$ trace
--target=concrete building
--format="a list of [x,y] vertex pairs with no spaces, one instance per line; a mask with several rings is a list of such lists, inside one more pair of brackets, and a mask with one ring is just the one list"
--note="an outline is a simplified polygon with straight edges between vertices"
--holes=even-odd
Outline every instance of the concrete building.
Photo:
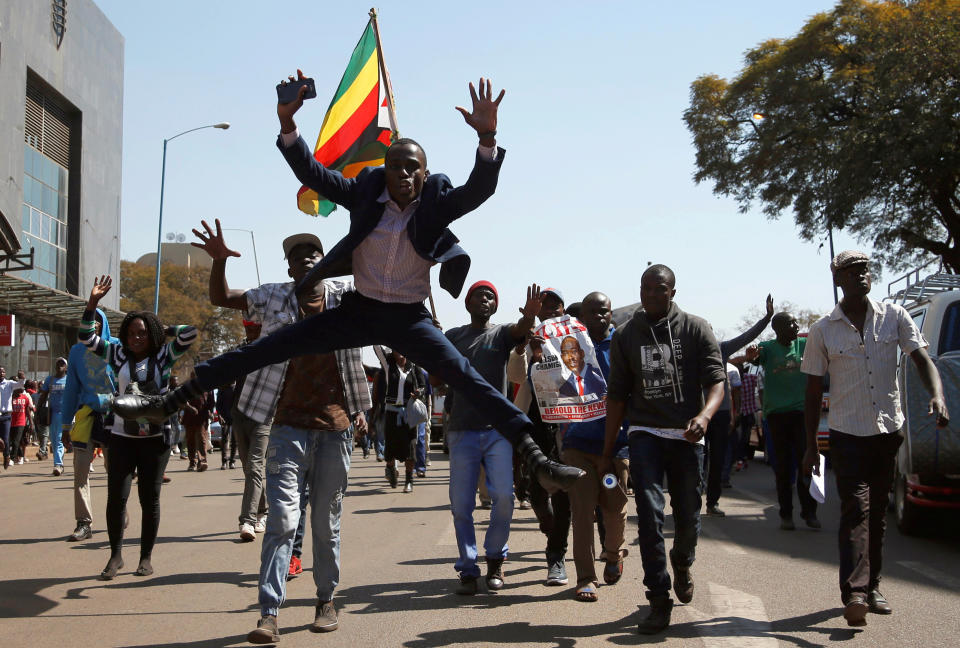
[[[124,38],[91,0],[7,0],[0,3],[0,141],[0,316],[16,316],[16,334],[13,346],[0,347],[0,366],[6,366],[9,374],[23,368],[30,377],[42,377],[51,370],[53,357],[65,355],[75,340],[76,327],[94,276],[108,274],[119,279],[121,170],[124,64]],[[112,291],[103,301],[113,326],[119,325],[119,290]]]
[[[195,247],[189,243],[177,242],[161,243],[161,263],[169,263],[190,269],[197,267],[208,269],[212,268],[212,260],[206,252]],[[135,263],[151,267],[156,266],[156,251],[142,255]]]

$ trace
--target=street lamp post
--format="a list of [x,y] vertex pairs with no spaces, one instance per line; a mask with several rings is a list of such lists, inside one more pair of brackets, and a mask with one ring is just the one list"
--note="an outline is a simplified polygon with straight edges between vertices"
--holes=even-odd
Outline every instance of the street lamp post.
[[185,134],[199,130],[209,128],[214,128],[226,130],[231,126],[228,122],[220,122],[220,123],[197,127],[180,133],[169,138],[164,139],[163,144],[162,172],[161,177],[161,190],[159,214],[156,263],[155,274],[155,283],[154,314],[158,313],[161,260],[161,248],[163,223],[162,219],[163,215],[163,208],[165,177],[165,166],[167,147],[168,142]]
[[257,278],[257,282],[258,286],[262,284],[260,278],[256,247],[255,242],[254,232],[252,230],[237,228],[222,228],[223,231],[237,231],[246,232],[250,234],[252,243],[253,253]]

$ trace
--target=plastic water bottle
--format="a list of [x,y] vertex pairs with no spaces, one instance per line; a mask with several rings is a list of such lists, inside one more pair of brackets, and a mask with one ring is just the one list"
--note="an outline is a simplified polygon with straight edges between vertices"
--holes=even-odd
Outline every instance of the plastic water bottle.
[[616,488],[619,484],[617,477],[612,473],[608,473],[603,476],[602,481],[604,488],[609,489],[607,490]]

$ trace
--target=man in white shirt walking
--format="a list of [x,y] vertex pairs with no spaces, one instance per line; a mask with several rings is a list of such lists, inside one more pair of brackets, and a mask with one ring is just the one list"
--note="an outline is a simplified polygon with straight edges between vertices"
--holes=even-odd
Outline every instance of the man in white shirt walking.
[[839,537],[840,559],[839,580],[845,618],[850,626],[865,626],[867,611],[888,615],[893,611],[879,590],[885,517],[897,451],[903,440],[902,431],[903,422],[897,382],[897,348],[911,357],[930,396],[929,413],[936,416],[938,428],[947,426],[949,419],[939,375],[926,350],[927,344],[907,311],[898,305],[868,298],[872,283],[868,256],[856,250],[838,253],[831,264],[835,284],[841,288],[844,296],[832,313],[811,326],[801,369],[808,377],[805,401],[806,452],[802,464],[807,473],[818,469],[817,433],[823,389],[823,376],[830,371],[830,448],[841,506]]

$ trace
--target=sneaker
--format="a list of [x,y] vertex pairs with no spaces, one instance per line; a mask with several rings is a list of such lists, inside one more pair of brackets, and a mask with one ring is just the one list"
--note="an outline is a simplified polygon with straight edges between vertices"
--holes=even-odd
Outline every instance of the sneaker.
[[192,463],[188,465],[187,471],[196,471],[196,465],[193,463]]
[[263,615],[257,623],[257,628],[247,634],[247,641],[256,644],[265,644],[280,642],[280,636],[277,625],[276,616],[272,615]]
[[377,452],[376,459],[378,462],[382,462],[384,461],[384,457],[383,454]]
[[255,540],[255,531],[254,526],[248,523],[244,523],[239,526],[240,539],[244,542],[249,542]]
[[406,481],[405,484],[403,491],[405,493],[411,493],[413,489],[413,485],[412,481]]
[[77,526],[73,533],[67,538],[67,541],[74,542],[90,538],[92,535],[92,531],[90,526],[88,523],[78,522]]
[[527,510],[531,509],[531,504],[529,500],[527,499],[522,499],[519,504],[519,508],[522,510]]
[[673,601],[667,596],[650,599],[650,611],[647,617],[642,620],[638,623],[638,633],[648,635],[656,634],[663,631],[670,625]]
[[231,460],[228,464],[229,469],[235,469],[235,461]]
[[253,528],[256,533],[265,533],[266,527],[267,516],[263,515],[258,517]]
[[559,586],[568,584],[568,579],[565,568],[563,557],[552,559],[548,558],[548,574],[544,585],[551,586]]
[[20,457],[22,458],[18,458],[17,463],[17,465],[23,465],[25,462],[24,458]]
[[52,473],[52,476],[58,477],[62,475],[63,471],[63,467],[61,466],[55,466]]
[[426,477],[426,472],[421,470],[417,470],[419,471],[416,471],[416,475],[418,478],[422,478]]
[[779,529],[791,531],[796,529],[796,527],[792,519],[793,518],[781,518],[780,525]]
[[187,460],[189,457],[187,451],[181,451],[180,454],[180,459],[183,460]]
[[742,460],[738,460],[735,465],[735,470],[736,472],[740,472],[741,470],[745,469],[746,465],[744,461]]
[[287,577],[287,580],[290,580],[294,578],[303,573],[302,563],[299,557],[295,556],[291,556]]
[[466,596],[471,596],[476,594],[478,590],[477,577],[473,576],[461,575],[459,584],[456,590],[456,594]]
[[845,607],[843,615],[849,626],[854,627],[858,627],[866,625],[866,618],[868,607],[865,596],[859,592],[852,593]]
[[315,618],[309,629],[313,632],[331,632],[338,629],[338,618],[336,610],[332,601],[318,602],[316,609]]
[[95,469],[94,465],[91,463],[89,467],[89,473],[92,474],[96,472]]
[[720,509],[716,504],[711,506],[707,506],[706,511],[706,515],[714,517],[725,517],[725,512]]
[[207,470],[209,465],[205,462],[203,462],[198,464],[197,468],[197,472],[203,472]]

